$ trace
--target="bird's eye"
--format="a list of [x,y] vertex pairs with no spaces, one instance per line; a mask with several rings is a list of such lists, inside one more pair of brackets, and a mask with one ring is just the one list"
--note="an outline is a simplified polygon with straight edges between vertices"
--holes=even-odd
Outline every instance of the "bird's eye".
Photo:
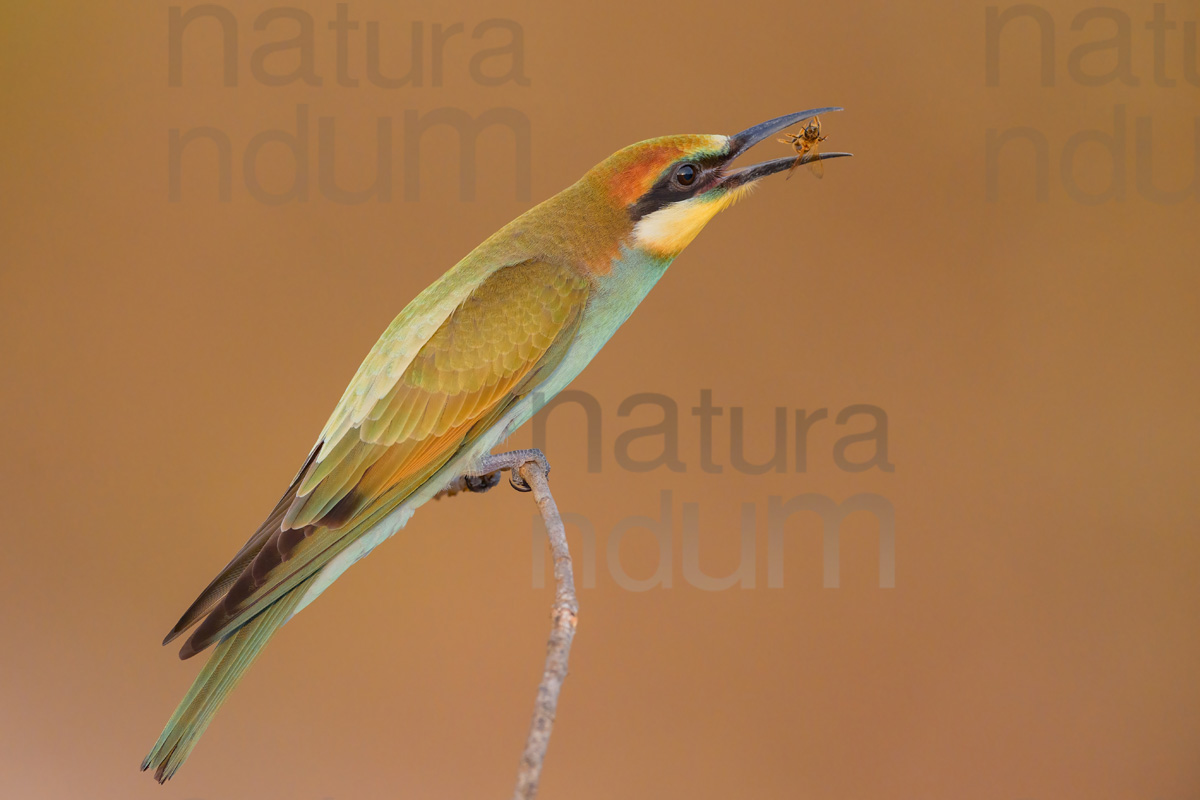
[[699,166],[689,163],[681,166],[676,170],[674,178],[677,184],[684,187],[691,186],[696,180],[700,172]]

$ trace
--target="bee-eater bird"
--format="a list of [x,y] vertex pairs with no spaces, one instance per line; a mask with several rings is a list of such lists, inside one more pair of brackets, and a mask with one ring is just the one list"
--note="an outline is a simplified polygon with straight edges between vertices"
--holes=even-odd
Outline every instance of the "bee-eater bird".
[[[563,191],[531,209],[495,233],[420,294],[392,322],[362,363],[297,475],[264,522],[191,605],[164,640],[165,645],[199,622],[179,652],[184,659],[217,645],[143,763],[163,783],[178,770],[235,684],[279,627],[313,600],[351,565],[405,525],[416,509],[458,477],[488,473],[492,450],[575,378],[636,308],[672,262],[716,214],[744,196],[760,179],[793,166],[794,156],[736,168],[730,163],[753,145],[793,125],[841,109],[819,108],[779,117],[734,135],[675,135],[648,140],[617,151]],[[822,160],[850,154],[820,153]]]

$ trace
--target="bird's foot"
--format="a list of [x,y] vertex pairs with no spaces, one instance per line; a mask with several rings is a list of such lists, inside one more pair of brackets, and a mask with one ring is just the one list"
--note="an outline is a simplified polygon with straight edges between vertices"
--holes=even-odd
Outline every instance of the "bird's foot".
[[510,483],[515,490],[528,493],[532,489],[521,476],[519,470],[524,464],[532,462],[537,463],[548,477],[550,469],[549,461],[539,449],[524,449],[484,456],[475,468],[459,476],[435,495],[434,499],[455,495],[462,492],[479,493],[486,492],[499,484],[501,471],[511,471]]
[[540,449],[522,449],[484,456],[474,470],[465,474],[464,478],[479,476],[486,476],[494,480],[487,488],[494,486],[499,479],[499,471],[510,471],[510,485],[518,491],[528,492],[532,489],[521,476],[519,471],[522,466],[529,462],[537,463],[548,478],[550,466],[545,454]]

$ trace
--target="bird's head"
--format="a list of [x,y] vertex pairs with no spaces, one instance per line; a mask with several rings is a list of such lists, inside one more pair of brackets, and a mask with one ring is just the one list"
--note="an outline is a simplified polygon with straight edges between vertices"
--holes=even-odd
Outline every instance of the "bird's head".
[[[731,163],[755,144],[779,132],[816,116],[841,110],[837,108],[819,108],[782,116],[754,126],[733,136],[715,135],[678,135],[655,138],[623,148],[595,167],[589,174],[628,215],[631,227],[631,244],[662,258],[672,258],[685,248],[714,216],[751,190],[760,178],[788,169],[795,164],[796,155],[736,168]],[[815,158],[826,159],[851,155],[845,152],[818,153]]]

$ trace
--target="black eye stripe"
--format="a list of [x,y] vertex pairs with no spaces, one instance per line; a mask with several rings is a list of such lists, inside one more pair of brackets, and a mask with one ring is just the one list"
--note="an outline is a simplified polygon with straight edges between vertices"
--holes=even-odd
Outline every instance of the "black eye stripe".
[[[629,208],[630,217],[635,222],[671,203],[688,199],[694,196],[709,184],[708,179],[724,159],[716,155],[695,159],[690,159],[674,163],[651,188]],[[677,172],[683,165],[695,165],[699,170],[691,184],[685,186],[676,181]]]

